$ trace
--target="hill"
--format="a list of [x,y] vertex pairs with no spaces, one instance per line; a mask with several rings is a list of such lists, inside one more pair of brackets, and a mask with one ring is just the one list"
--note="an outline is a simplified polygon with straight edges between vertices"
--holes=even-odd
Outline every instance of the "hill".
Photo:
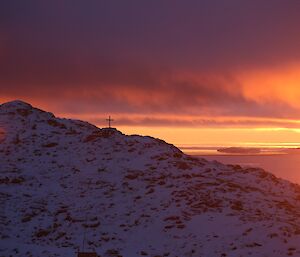
[[184,154],[174,146],[156,138],[134,135],[128,136],[115,129],[106,128],[102,129],[83,121],[56,118],[53,114],[38,109],[20,100],[0,105],[1,142],[0,147],[0,256],[76,256],[75,252],[82,244],[85,237],[85,249],[96,251],[99,256],[171,256],[219,257],[230,256],[300,256],[300,187],[257,168],[243,168],[237,165],[225,165],[196,158]]

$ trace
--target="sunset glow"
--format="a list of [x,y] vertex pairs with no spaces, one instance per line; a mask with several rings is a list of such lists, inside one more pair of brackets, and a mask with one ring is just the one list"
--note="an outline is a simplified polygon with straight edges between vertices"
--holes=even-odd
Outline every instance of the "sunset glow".
[[[280,102],[283,104],[289,105],[298,110],[300,107],[300,64],[284,67],[278,67],[271,69],[263,69],[254,71],[246,72],[241,75],[241,83],[243,86],[243,91],[245,95],[251,99],[256,101],[269,102]],[[287,116],[290,114],[286,114]]]
[[122,257],[158,256],[223,257],[227,256],[260,257],[300,257],[300,0],[151,0],[147,1],[135,0],[47,0],[1,0],[0,5],[0,222],[0,256],[30,257],[83,257],[118,256]]
[[[105,119],[109,114],[115,117],[114,125],[128,133],[154,134],[175,143],[181,143],[185,140],[197,144],[205,144],[219,140],[228,143],[237,141],[237,135],[242,142],[299,142],[300,116],[300,57],[299,53],[300,37],[298,32],[300,19],[297,11],[300,7],[298,3],[276,3],[270,8],[269,4],[261,2],[240,3],[229,9],[223,5],[203,4],[192,1],[183,6],[179,3],[171,8],[163,3],[158,10],[149,3],[146,7],[139,3],[117,6],[111,3],[102,4],[90,3],[87,7],[76,3],[70,10],[67,3],[44,3],[24,5],[22,12],[12,4],[7,4],[8,15],[2,20],[0,43],[0,103],[21,99],[41,108],[51,110],[58,116],[87,120],[101,127],[106,126]],[[96,12],[84,12],[85,7]],[[264,132],[266,128],[269,135],[266,139]],[[83,14],[82,19],[77,19],[79,13]],[[188,14],[189,19],[180,19]]]

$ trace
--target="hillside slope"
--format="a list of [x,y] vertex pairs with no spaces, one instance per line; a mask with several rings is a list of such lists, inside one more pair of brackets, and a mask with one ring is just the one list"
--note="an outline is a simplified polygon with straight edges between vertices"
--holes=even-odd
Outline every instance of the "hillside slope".
[[300,187],[287,181],[282,180],[260,169],[244,168],[193,158],[184,154],[174,146],[152,137],[128,136],[114,129],[100,129],[86,122],[56,118],[53,114],[37,109],[19,100],[0,105],[0,188],[0,256],[76,256],[77,249],[82,246],[84,237],[86,250],[96,251],[99,256],[179,256],[211,257],[220,256],[300,256]]

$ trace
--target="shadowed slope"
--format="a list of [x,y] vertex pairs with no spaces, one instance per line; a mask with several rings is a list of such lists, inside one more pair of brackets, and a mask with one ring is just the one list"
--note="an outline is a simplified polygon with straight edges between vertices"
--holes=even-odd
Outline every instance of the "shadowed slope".
[[0,195],[2,213],[0,227],[1,242],[0,255],[9,256],[75,256],[75,250],[82,245],[84,234],[86,234],[86,250],[96,250],[101,256],[252,256],[274,256],[299,255],[300,231],[300,190],[298,186],[278,178],[260,169],[244,169],[238,166],[230,166],[191,157],[184,154],[174,146],[153,137],[127,136],[115,129],[100,129],[86,122],[56,118],[53,114],[39,110],[21,101],[14,101],[0,106],[0,124],[5,132],[0,147],[1,190]]

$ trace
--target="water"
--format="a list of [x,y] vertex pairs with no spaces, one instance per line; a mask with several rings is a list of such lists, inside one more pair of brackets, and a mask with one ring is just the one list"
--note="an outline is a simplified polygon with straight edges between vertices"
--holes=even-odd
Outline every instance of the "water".
[[193,149],[189,151],[188,149],[184,148],[183,151],[189,154],[197,156],[202,157],[208,160],[216,160],[223,163],[228,164],[238,164],[242,166],[260,167],[267,171],[272,173],[278,177],[288,180],[294,183],[300,184],[300,153],[294,152],[295,151],[287,152],[289,151],[283,153],[281,149],[278,150],[274,149],[270,149],[262,153],[263,154],[248,155],[226,154],[217,152],[216,149],[209,148],[207,149],[202,148],[197,150]]

